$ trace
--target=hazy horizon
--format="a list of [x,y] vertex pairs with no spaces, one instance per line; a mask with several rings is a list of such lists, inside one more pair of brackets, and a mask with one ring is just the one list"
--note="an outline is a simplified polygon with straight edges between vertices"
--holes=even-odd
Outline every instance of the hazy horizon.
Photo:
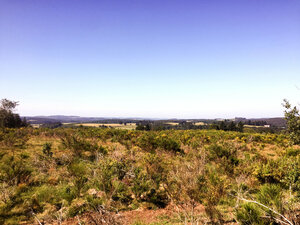
[[90,118],[95,118],[114,119],[139,119],[144,120],[142,119],[159,120],[180,120],[184,119],[189,120],[189,119],[194,120],[198,120],[213,119],[211,120],[218,119],[233,119],[237,118],[256,119],[260,119],[279,118],[284,118],[284,116],[270,117],[239,117],[239,116],[227,118],[223,117],[209,118],[187,118],[181,117],[183,118],[169,117],[135,117],[131,116],[127,117],[119,116],[87,116],[69,115],[21,115],[21,117],[61,117],[59,116],[66,117],[71,117]]
[[241,117],[254,118],[282,117],[284,109],[281,105],[285,97],[294,105],[300,103],[300,60],[300,1],[267,0],[263,1],[253,0],[240,1],[236,0],[191,1],[175,0],[159,1],[155,0],[131,1],[71,1],[1,0],[0,5],[0,97],[20,102],[17,111],[22,116],[51,115],[73,115],[85,117],[130,117],[153,118],[195,118],[204,119]]

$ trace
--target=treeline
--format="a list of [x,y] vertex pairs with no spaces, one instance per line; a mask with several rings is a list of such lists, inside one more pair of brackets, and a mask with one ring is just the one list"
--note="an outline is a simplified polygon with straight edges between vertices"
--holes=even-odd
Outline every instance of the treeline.
[[209,125],[194,125],[196,124],[192,122],[182,121],[178,122],[178,124],[172,124],[172,122],[158,121],[140,121],[137,125],[136,130],[142,130],[147,131],[154,130],[152,131],[171,130],[187,130],[204,129],[208,129],[209,127]]
[[21,119],[20,115],[12,112],[18,104],[17,102],[11,101],[6,99],[2,99],[0,102],[0,127],[3,128],[3,127],[10,128],[17,128],[29,126],[26,120],[26,118]]
[[197,126],[195,122],[191,122],[181,121],[176,125],[175,124],[167,123],[164,121],[140,121],[137,125],[136,130],[149,131],[175,130],[209,130],[214,129],[212,130],[234,131],[240,132],[263,133],[276,133],[280,134],[280,133],[284,132],[285,129],[281,127],[272,126],[268,127],[265,127],[257,125],[255,125],[259,127],[246,127],[243,125],[248,125],[247,123],[245,124],[242,122],[236,122],[229,120],[225,120],[223,121],[213,122],[209,124],[198,125]]
[[236,122],[228,120],[223,120],[225,121],[221,121],[217,123],[212,124],[211,127],[212,129],[228,131],[234,131],[243,132],[243,130],[244,124],[241,122],[236,123]]
[[224,120],[225,121],[215,122],[211,124],[196,125],[196,123],[194,122],[181,121],[176,124],[167,123],[164,121],[142,121],[138,123],[137,124],[136,130],[143,130],[148,131],[152,130],[156,131],[163,130],[172,130],[170,129],[179,130],[194,130],[211,129],[229,131],[234,131],[243,132],[243,128],[244,126],[242,122],[236,123],[234,121]]
[[246,125],[261,126],[267,125],[269,124],[265,121],[261,120],[260,121],[246,120],[247,121],[242,122]]

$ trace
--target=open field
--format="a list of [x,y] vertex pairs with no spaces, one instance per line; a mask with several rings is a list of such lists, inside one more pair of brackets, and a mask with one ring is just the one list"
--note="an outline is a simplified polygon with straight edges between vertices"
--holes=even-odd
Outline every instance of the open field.
[[[177,122],[168,122],[164,124],[172,125],[175,126],[180,124]],[[205,123],[203,122],[196,122],[195,124],[196,126],[205,125]],[[186,122],[190,122],[192,121],[188,121]]]
[[124,124],[116,123],[78,123],[73,125],[78,126],[95,127],[99,127],[103,126],[108,127],[122,129],[135,129],[136,127],[136,123],[128,123]]
[[34,128],[38,128],[42,125],[40,124],[32,124],[31,126]]
[[244,127],[255,128],[264,128],[264,126],[248,125],[244,125]]
[[[247,219],[249,213],[255,212],[265,218],[269,212],[255,204],[251,204],[239,199],[241,195],[245,199],[253,199],[266,204],[274,210],[278,210],[288,218],[295,221],[299,211],[300,169],[300,146],[290,146],[286,136],[278,134],[245,133],[213,130],[187,130],[141,131],[118,129],[106,129],[94,127],[77,128],[35,129],[31,128],[11,129],[3,129],[0,133],[0,224],[37,224],[37,219],[48,224],[76,224],[79,220],[86,223],[100,219],[100,214],[104,215],[109,224],[183,224],[187,221],[198,221],[201,225],[207,222],[233,224]],[[269,219],[263,224],[269,224]]]
[[198,122],[194,124],[198,126],[203,125],[207,125],[203,122]]
[[180,123],[174,122],[166,122],[168,123],[164,123],[166,124],[175,126],[179,124]]

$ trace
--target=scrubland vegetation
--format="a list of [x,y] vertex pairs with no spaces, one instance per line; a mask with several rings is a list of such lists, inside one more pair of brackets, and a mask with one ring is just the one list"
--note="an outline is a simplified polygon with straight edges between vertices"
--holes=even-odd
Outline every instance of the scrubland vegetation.
[[92,217],[99,215],[98,209],[104,211],[115,217],[118,212],[143,208],[156,209],[170,206],[174,213],[172,217],[164,219],[170,224],[189,222],[195,224],[209,222],[215,223],[236,222],[243,224],[269,224],[280,220],[286,222],[283,216],[293,224],[297,224],[297,218],[299,207],[300,173],[299,162],[300,148],[296,146],[289,146],[287,136],[274,134],[254,134],[207,130],[182,131],[178,130],[160,131],[139,131],[95,128],[77,128],[37,129],[29,128],[11,129],[1,129],[0,176],[1,181],[0,200],[0,222],[6,224],[17,224],[23,221],[32,221],[61,222],[68,218],[87,213]]
[[[225,224],[300,224],[300,147],[286,134],[255,133],[215,130],[172,130],[154,131],[124,130],[109,128],[86,127],[68,128],[33,128],[29,127],[13,128],[1,127],[0,132],[0,224],[62,224],[71,221],[67,224]],[[142,218],[126,218],[127,212],[143,212],[148,210],[156,212],[162,209],[164,213],[152,221],[148,222]]]

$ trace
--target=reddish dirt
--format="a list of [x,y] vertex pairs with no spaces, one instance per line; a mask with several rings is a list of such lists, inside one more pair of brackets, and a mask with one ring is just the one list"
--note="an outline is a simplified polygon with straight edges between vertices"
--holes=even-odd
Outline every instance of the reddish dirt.
[[[127,211],[121,212],[117,214],[113,214],[114,217],[123,225],[130,225],[136,222],[141,222],[147,224],[149,224],[155,222],[159,222],[161,217],[171,217],[175,216],[174,211],[169,207],[168,207],[164,209],[150,210],[152,209],[140,209],[129,211]],[[78,225],[80,220],[81,225],[82,224],[94,224],[93,222],[89,223],[90,219],[90,217],[86,214],[85,214],[78,217],[74,217],[62,222],[61,225]],[[46,225],[60,225],[58,221],[54,221],[51,223],[43,223]],[[93,213],[92,216],[96,215],[96,213]],[[36,220],[34,224],[38,224]],[[29,225],[29,222],[24,224]]]
[[[130,211],[126,211],[115,214],[109,214],[109,217],[114,218],[118,221],[120,225],[130,225],[136,222],[140,222],[146,224],[163,222],[162,221],[163,218],[170,218],[170,219],[178,217],[177,211],[174,206],[169,205],[166,208],[153,210],[154,209],[143,209],[145,208]],[[44,224],[42,220],[43,225],[75,225],[82,224],[89,225],[96,224],[91,221],[91,217],[98,218],[102,218],[96,213],[91,213],[90,216],[87,213],[78,217],[71,218],[67,220],[62,222],[61,224],[57,221],[53,221],[52,223],[46,222]],[[197,214],[205,214],[203,205],[199,205],[193,210]],[[109,222],[107,223],[102,223],[104,225],[113,225],[114,223]],[[37,221],[34,223],[23,223],[27,225],[31,224],[38,225]],[[235,224],[233,223],[225,223],[228,224]],[[189,212],[191,210],[185,209]]]
[[128,225],[132,224],[137,221],[142,222],[147,224],[155,222],[159,222],[159,218],[162,217],[169,216],[167,217],[172,217],[174,213],[174,212],[170,211],[172,210],[164,209],[151,210],[145,209],[137,209],[139,210],[128,211],[121,213],[122,217],[122,220],[124,225]]

